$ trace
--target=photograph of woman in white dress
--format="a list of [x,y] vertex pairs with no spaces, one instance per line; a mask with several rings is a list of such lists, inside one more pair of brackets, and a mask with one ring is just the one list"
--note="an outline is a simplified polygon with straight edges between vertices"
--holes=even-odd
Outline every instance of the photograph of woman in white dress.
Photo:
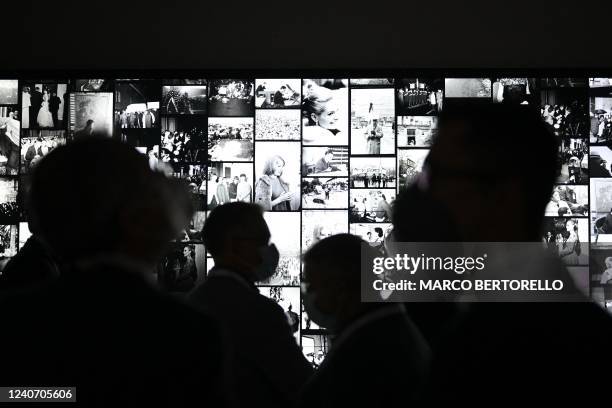
[[49,101],[50,97],[48,89],[45,88],[43,91],[42,100],[42,104],[37,116],[37,123],[40,128],[50,128],[54,127],[53,117],[49,108]]
[[[339,85],[335,83],[331,84],[325,83],[326,85],[335,87],[332,89],[326,86],[319,85],[313,80],[304,80],[302,109],[303,123],[302,135],[304,144],[313,145],[348,145],[348,134],[347,130],[348,120],[348,93],[346,87],[338,87]],[[340,81],[340,85],[344,84]]]

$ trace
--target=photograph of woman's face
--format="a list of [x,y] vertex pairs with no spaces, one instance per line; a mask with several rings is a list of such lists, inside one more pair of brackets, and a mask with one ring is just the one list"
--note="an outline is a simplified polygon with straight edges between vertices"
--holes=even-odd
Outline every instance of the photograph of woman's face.
[[276,158],[274,161],[273,165],[274,175],[278,177],[279,177],[282,175],[284,166],[285,164],[283,160],[279,158]]
[[326,129],[337,129],[338,115],[338,111],[332,99],[326,104],[324,109],[320,114],[312,113],[311,116],[315,123],[322,127]]

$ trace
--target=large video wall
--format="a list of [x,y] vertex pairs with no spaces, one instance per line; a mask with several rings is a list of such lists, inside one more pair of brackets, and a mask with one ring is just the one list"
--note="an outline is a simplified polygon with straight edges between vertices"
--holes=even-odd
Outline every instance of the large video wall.
[[[281,257],[276,275],[259,285],[262,293],[280,303],[306,356],[317,366],[327,350],[329,340],[324,330],[309,320],[300,304],[300,255],[314,243],[333,234],[348,232],[358,235],[383,252],[382,242],[391,229],[390,209],[398,191],[417,176],[437,132],[437,115],[449,104],[486,102],[524,104],[538,112],[558,138],[561,166],[556,186],[546,210],[547,221],[542,240],[545,245],[557,248],[581,287],[605,308],[612,306],[612,78],[578,77],[547,78],[543,75],[522,78],[451,75],[424,71],[423,77],[408,78],[391,72],[391,78],[369,78],[365,75],[325,78],[321,75],[278,75],[271,77],[243,74],[225,78],[217,74],[208,79],[166,79],[156,74],[144,79],[77,79],[95,76],[90,74],[60,79],[0,79],[0,270],[30,236],[23,202],[32,170],[43,156],[59,145],[94,135],[113,137],[135,147],[149,158],[150,164],[186,181],[197,210],[190,225],[158,268],[159,283],[170,292],[189,292],[215,264],[206,255],[200,232],[209,210],[234,200],[260,204]],[[518,135],[507,143],[517,150],[517,161],[530,142]],[[580,243],[590,242],[589,251],[580,250]]]

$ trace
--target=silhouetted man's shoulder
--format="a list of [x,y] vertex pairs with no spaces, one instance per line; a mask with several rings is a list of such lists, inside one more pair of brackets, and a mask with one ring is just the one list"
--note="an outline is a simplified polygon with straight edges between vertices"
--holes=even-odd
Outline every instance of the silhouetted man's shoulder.
[[0,278],[0,293],[6,291],[21,290],[46,284],[59,276],[59,272],[55,262],[36,238],[30,237],[26,242],[22,248],[7,264]]

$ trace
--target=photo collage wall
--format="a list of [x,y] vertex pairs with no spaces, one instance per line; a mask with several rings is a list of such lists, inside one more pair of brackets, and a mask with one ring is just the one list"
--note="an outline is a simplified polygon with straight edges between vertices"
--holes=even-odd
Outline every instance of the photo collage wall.
[[35,163],[56,147],[92,135],[111,137],[133,146],[149,159],[150,165],[186,182],[196,210],[191,223],[158,268],[158,283],[169,292],[187,293],[204,278],[214,264],[203,246],[201,232],[208,211],[235,200],[260,204],[281,258],[275,275],[258,285],[261,293],[277,302],[284,309],[297,340],[314,366],[320,364],[330,344],[326,332],[309,319],[301,304],[300,285],[301,255],[314,244],[328,236],[345,232],[358,235],[384,254],[383,241],[391,230],[391,207],[398,191],[410,184],[419,173],[438,131],[438,114],[451,104],[483,101],[526,105],[538,112],[558,139],[561,169],[546,212],[546,223],[542,238],[543,245],[556,249],[581,287],[604,307],[612,307],[612,78],[471,78],[427,74],[417,78],[322,78],[318,76],[277,78],[243,76],[206,79],[0,79],[0,271],[30,236],[23,201]]

